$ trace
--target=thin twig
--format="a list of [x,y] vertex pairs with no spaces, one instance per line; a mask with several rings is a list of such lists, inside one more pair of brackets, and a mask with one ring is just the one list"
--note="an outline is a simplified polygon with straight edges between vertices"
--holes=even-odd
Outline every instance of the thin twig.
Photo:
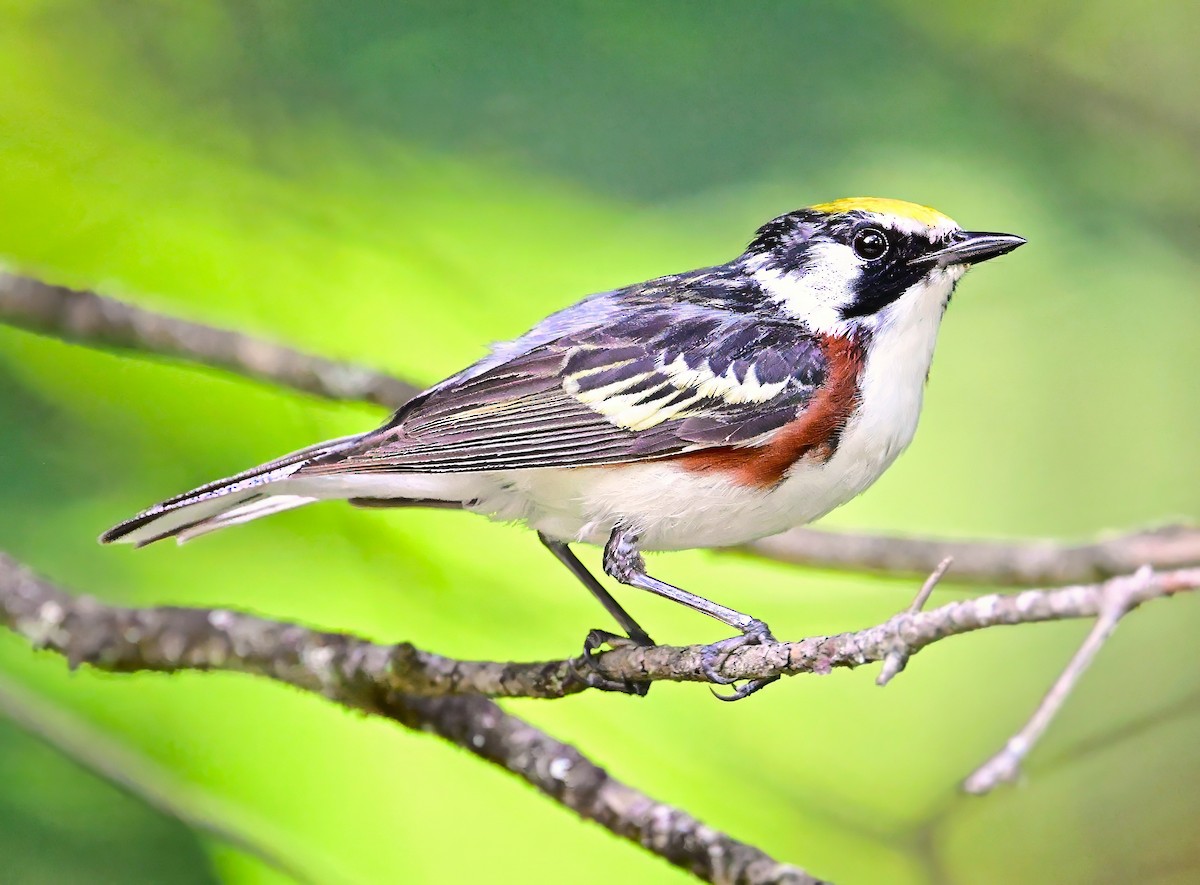
[[[0,322],[85,345],[130,350],[142,355],[160,355],[207,365],[334,400],[362,401],[396,409],[419,390],[412,384],[382,372],[305,353],[242,333],[162,315],[123,301],[89,292],[51,285],[0,270]],[[1200,527],[1169,526],[1147,531],[1137,531],[1076,545],[1047,540],[958,540],[837,533],[800,528],[735,549],[776,560],[819,567],[909,575],[928,575],[947,555],[955,559],[955,580],[993,585],[1029,586],[1092,582],[1132,572],[1145,563],[1159,570],[1200,566]]]
[[1101,609],[1092,630],[1021,730],[1010,739],[1003,748],[990,758],[965,780],[963,786],[966,791],[975,794],[982,794],[1016,778],[1022,761],[1044,733],[1097,653],[1114,631],[1121,618],[1135,605],[1136,594],[1153,580],[1153,572],[1147,566],[1132,576],[1113,580],[1106,585]]
[[945,575],[953,563],[953,557],[947,556],[933,570],[922,585],[907,611],[911,614],[915,614],[921,611],[924,607],[932,593]]
[[[64,654],[73,665],[85,663],[109,672],[219,670],[255,673],[322,695],[343,706],[386,717],[415,730],[435,733],[477,756],[505,768],[573,811],[709,882],[738,885],[811,884],[819,881],[793,866],[777,862],[758,849],[711,828],[680,809],[655,800],[610,775],[575,748],[544,733],[479,695],[433,696],[434,679],[420,674],[423,656],[410,646],[379,646],[354,637],[324,633],[228,611],[178,608],[122,609],[72,595],[0,553],[0,622],[42,648]],[[425,698],[403,692],[408,685],[427,688]],[[437,683],[446,689],[454,682]]]
[[[888,651],[884,658],[876,683],[881,686],[888,684],[894,677],[904,670],[912,653],[904,642],[898,638],[893,648]],[[933,591],[949,569],[953,561],[952,557],[945,557],[924,582],[907,610],[908,614],[915,615],[923,609]]]

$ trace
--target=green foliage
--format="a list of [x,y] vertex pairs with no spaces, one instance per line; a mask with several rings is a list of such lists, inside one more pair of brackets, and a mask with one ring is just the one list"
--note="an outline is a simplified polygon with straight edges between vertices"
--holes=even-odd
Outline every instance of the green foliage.
[[[520,4],[13,0],[0,15],[0,252],[12,267],[433,381],[580,294],[728,258],[771,214],[837,196],[872,193],[931,203],[971,227],[1019,232],[1031,245],[970,275],[950,309],[915,446],[870,493],[828,518],[827,525],[913,532],[1074,535],[1200,512],[1197,395],[1200,69],[1190,40],[1200,16],[1191,4],[792,3]],[[956,795],[956,782],[1016,728],[1085,630],[1081,623],[993,632],[936,646],[884,691],[867,671],[787,681],[743,704],[718,705],[698,686],[658,685],[646,700],[600,695],[509,705],[647,791],[777,855],[842,882],[1185,881],[1200,865],[1194,833],[1200,820],[1195,605],[1183,599],[1138,612],[1123,627],[1030,765],[1028,784],[979,800]],[[0,327],[0,546],[66,584],[119,602],[228,605],[472,658],[570,655],[603,614],[527,533],[459,514],[306,508],[180,548],[99,549],[94,535],[146,503],[318,439],[371,425],[379,416],[362,407],[335,407],[212,373],[85,351]],[[270,847],[350,881],[683,882],[687,878],[444,744],[263,682],[230,676],[116,678],[75,672],[0,635],[0,669],[193,784],[283,832]],[[0,811],[0,879],[79,882],[75,858],[138,851],[178,870],[173,882],[203,878],[199,852],[113,798],[102,807],[59,764],[4,738]],[[662,575],[764,618],[787,637],[866,626],[906,604],[914,588],[903,582],[806,572],[703,551],[657,557]],[[657,638],[684,643],[719,637],[714,625],[631,590],[620,596]],[[273,881],[258,862],[205,842],[218,875],[231,882]],[[64,850],[50,852],[15,822],[30,814],[53,815]]]

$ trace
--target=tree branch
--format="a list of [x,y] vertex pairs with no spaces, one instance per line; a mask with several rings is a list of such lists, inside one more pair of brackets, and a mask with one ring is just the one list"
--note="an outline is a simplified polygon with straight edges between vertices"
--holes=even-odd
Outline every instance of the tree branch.
[[783,562],[826,568],[921,576],[931,573],[944,558],[954,559],[954,580],[1004,586],[1029,586],[1095,582],[1134,572],[1144,564],[1160,570],[1200,566],[1200,528],[1187,525],[1169,525],[1113,535],[1089,543],[1069,544],[1047,539],[1012,540],[961,540],[840,533],[799,528],[749,544],[744,550]]
[[1134,575],[1112,580],[1105,585],[1100,602],[1099,615],[1089,635],[1049,691],[1024,727],[1006,743],[1004,747],[990,758],[965,780],[964,790],[980,795],[1016,778],[1022,761],[1042,735],[1100,649],[1115,630],[1118,623],[1135,603],[1137,593],[1154,579],[1150,568],[1144,568]]
[[[701,660],[706,646],[622,646],[597,654],[590,665],[580,658],[520,663],[458,660],[419,649],[408,643],[377,644],[350,634],[318,631],[230,610],[177,607],[123,608],[68,594],[20,569],[16,562],[0,552],[0,622],[36,645],[65,655],[73,667],[85,663],[110,672],[221,670],[263,676],[326,696],[348,706],[371,710],[379,704],[380,693],[432,698],[465,695],[489,697],[555,699],[616,683],[667,681],[709,682]],[[836,668],[853,668],[901,656],[906,660],[938,640],[991,627],[1097,617],[1113,588],[1131,580],[1122,576],[1103,583],[972,597],[925,611],[909,607],[880,624],[858,631],[741,647],[725,656],[717,670],[726,678],[742,680],[809,673],[825,674]],[[1128,599],[1128,611],[1150,600],[1200,588],[1199,568],[1160,572],[1145,570]]]
[[[0,554],[0,622],[40,647],[60,652],[74,665],[85,663],[110,672],[220,670],[257,674],[326,696],[345,706],[376,713],[407,723],[450,717],[433,729],[460,744],[463,718],[504,717],[499,708],[476,704],[487,697],[559,698],[591,688],[621,683],[664,681],[708,681],[702,661],[704,646],[644,648],[624,645],[596,656],[592,668],[578,658],[530,663],[461,661],[422,651],[409,644],[381,645],[348,634],[323,632],[231,611],[169,607],[126,609],[67,594]],[[884,661],[878,682],[885,685],[920,650],[944,638],[996,626],[1101,616],[1096,636],[1106,637],[1121,615],[1150,600],[1200,588],[1200,568],[1155,573],[1147,567],[1134,575],[1096,584],[974,597],[922,612],[920,608],[940,573],[932,575],[911,606],[879,625],[855,632],[744,647],[729,654],[720,665],[721,675],[737,680],[814,673]],[[1092,641],[1062,680],[1028,729],[1012,741],[1003,761],[990,763],[993,775],[975,774],[967,787],[983,792],[1010,776],[1099,647],[1100,639]],[[549,794],[565,802],[562,791],[536,780],[533,773],[519,772]],[[583,809],[566,802],[586,817],[599,819],[594,803]],[[557,744],[544,734],[537,740]]]
[[[166,316],[91,292],[75,290],[0,271],[0,321],[31,331],[91,346],[107,347],[186,360],[338,401],[361,401],[395,409],[417,392],[419,388],[385,373],[308,354],[241,333]],[[1149,531],[1138,531],[1076,546],[1045,540],[1003,541],[930,539],[835,533],[801,528],[748,545],[740,550],[784,562],[830,568],[926,576],[948,555],[955,559],[955,579],[995,585],[1035,586],[1097,581],[1132,572],[1144,564],[1160,570],[1200,565],[1200,527],[1172,526]]]
[[[709,882],[733,885],[816,885],[820,880],[707,826],[681,810],[655,800],[611,776],[573,747],[545,734],[479,694],[451,696],[449,684],[438,682],[437,663],[449,660],[419,652],[407,645],[381,646],[347,635],[322,633],[229,611],[179,608],[123,609],[69,594],[0,553],[0,622],[40,647],[65,655],[73,666],[85,663],[109,672],[223,670],[257,674],[322,695],[346,707],[386,717],[414,730],[434,733],[477,756],[506,769],[580,815]],[[423,690],[425,697],[404,693],[410,687]]]
[[91,292],[59,287],[0,270],[0,317],[4,322],[31,331],[89,345],[180,358],[337,401],[362,401],[394,409],[418,392],[414,386],[384,373],[348,363],[330,360],[240,333],[168,316]]

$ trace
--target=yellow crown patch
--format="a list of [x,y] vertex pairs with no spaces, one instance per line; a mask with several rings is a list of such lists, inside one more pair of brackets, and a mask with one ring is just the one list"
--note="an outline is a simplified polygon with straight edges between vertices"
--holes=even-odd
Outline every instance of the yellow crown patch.
[[811,209],[828,214],[835,214],[858,211],[886,214],[906,218],[931,227],[937,227],[956,224],[952,220],[942,213],[930,207],[901,200],[875,197],[851,197],[815,205]]

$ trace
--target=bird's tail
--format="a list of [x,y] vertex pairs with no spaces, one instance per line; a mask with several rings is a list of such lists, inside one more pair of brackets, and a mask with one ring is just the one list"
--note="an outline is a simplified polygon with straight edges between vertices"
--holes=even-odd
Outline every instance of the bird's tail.
[[210,483],[162,502],[113,527],[100,536],[101,543],[131,543],[139,547],[165,538],[176,537],[180,543],[205,533],[313,502],[318,497],[288,492],[286,479],[314,460],[335,454],[354,445],[363,435],[354,435],[317,444],[230,477]]

